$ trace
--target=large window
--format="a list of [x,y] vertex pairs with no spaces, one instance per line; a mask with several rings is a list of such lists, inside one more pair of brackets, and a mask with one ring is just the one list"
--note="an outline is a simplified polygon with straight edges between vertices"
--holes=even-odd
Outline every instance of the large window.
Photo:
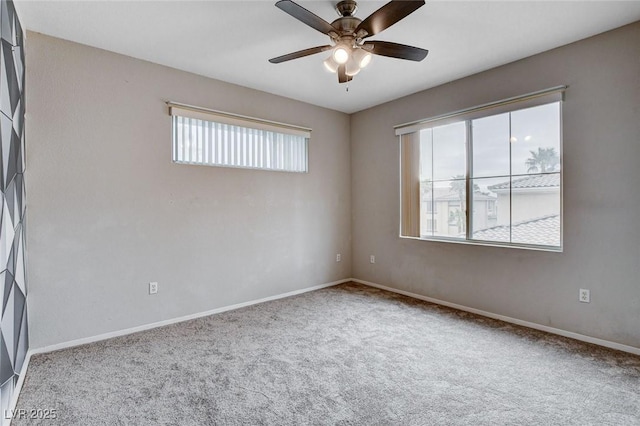
[[396,133],[400,135],[401,163],[401,236],[416,238],[558,250],[562,247],[561,109],[562,87],[503,101],[396,127]]
[[310,136],[310,129],[226,113],[214,111],[177,104],[169,103],[170,111],[173,121],[173,161],[177,163],[242,168],[295,172],[308,172],[308,144]]

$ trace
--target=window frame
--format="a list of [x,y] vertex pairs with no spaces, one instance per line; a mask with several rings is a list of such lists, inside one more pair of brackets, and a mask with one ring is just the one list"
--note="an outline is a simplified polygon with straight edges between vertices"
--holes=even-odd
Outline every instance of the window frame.
[[[539,91],[449,113],[425,119],[394,126],[396,136],[398,136],[400,178],[399,182],[400,206],[399,237],[404,239],[484,246],[555,252],[563,252],[564,245],[563,238],[563,221],[564,217],[563,206],[564,191],[563,178],[564,171],[563,160],[563,104],[565,92],[568,86],[564,85]],[[559,246],[519,243],[473,239],[473,196],[471,192],[473,183],[472,171],[473,167],[473,147],[472,120],[549,104],[559,102],[559,157],[560,171],[549,173],[536,173],[536,175],[551,174],[559,174],[559,228]],[[405,213],[404,197],[405,191],[403,184],[407,177],[403,175],[403,160],[407,154],[403,152],[402,136],[417,132],[421,130],[451,124],[457,122],[465,122],[466,132],[466,167],[465,180],[466,186],[465,201],[466,205],[465,218],[465,233],[464,238],[432,235],[428,236],[421,236],[403,235]],[[510,186],[509,193],[510,215],[513,200],[512,195],[513,190]],[[509,180],[513,180],[514,176],[510,173]]]

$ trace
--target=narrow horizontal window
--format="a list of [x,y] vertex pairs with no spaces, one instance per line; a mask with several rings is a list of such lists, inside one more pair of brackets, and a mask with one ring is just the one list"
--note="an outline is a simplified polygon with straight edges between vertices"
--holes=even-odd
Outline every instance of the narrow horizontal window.
[[395,127],[400,140],[401,176],[401,236],[424,239],[560,251],[562,246],[562,184],[561,101],[564,88],[557,88],[535,95],[522,97],[520,103],[515,98],[443,116]]
[[173,124],[172,136],[173,146],[173,161],[182,164],[188,164],[294,172],[308,172],[308,146],[311,133],[310,129],[226,113],[187,106],[181,104],[169,103]]

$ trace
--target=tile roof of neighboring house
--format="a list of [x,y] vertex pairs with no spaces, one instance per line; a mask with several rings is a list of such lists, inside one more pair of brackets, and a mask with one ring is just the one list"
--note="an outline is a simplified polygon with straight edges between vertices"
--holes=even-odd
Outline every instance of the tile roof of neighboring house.
[[437,199],[446,196],[451,193],[452,193],[450,188],[448,187],[437,187],[435,188],[424,188],[423,193],[424,194],[429,198],[431,197],[432,191],[434,196]]
[[[517,223],[512,226],[511,235],[512,243],[518,243],[539,245],[560,246],[560,217],[556,214]],[[489,241],[509,242],[510,234],[508,225],[501,225],[474,232],[472,237],[475,239]]]
[[[498,198],[495,196],[488,195],[480,192],[476,191],[473,196],[474,201],[496,200]],[[434,201],[438,201],[455,200],[453,201],[459,200],[459,193],[450,192],[449,194],[442,196],[436,197]]]
[[[552,187],[560,187],[560,173],[554,173],[552,174],[537,175],[527,176],[522,178],[514,179],[511,184],[513,189],[535,188]],[[493,191],[498,190],[509,190],[509,181],[507,181],[502,183],[490,186],[487,188]]]
[[[433,194],[435,201],[459,201],[460,195],[458,192],[452,190],[449,186],[445,187],[436,187],[434,188],[422,185],[421,186],[422,194],[425,200],[429,200]],[[478,201],[493,200],[497,200],[497,196],[493,195],[486,194],[476,190],[474,193],[474,200]]]

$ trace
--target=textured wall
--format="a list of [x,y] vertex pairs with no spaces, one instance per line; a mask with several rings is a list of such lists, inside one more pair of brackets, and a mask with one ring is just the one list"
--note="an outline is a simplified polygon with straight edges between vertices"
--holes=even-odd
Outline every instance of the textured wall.
[[[495,313],[633,346],[640,347],[640,227],[638,220],[640,209],[640,123],[640,22],[435,88],[355,114],[351,119],[353,239],[353,275],[357,278]],[[564,253],[556,253],[399,239],[399,174],[398,143],[393,130],[394,125],[556,86],[569,84],[564,105]],[[588,304],[578,303],[578,288],[590,288],[592,301]],[[369,264],[369,254],[376,254],[376,264]]]
[[[28,33],[29,47],[27,54],[29,164],[29,256],[31,340],[35,348],[195,313],[304,288],[350,277],[350,180],[349,115],[333,111],[35,33]],[[313,128],[308,174],[273,172],[172,164],[171,159],[171,121],[165,102],[169,100]],[[159,282],[159,294],[148,295],[148,281]],[[335,261],[336,252],[344,255],[341,264]]]
[[2,316],[0,324],[0,407],[3,418],[14,390],[28,347],[25,263],[25,195],[24,172],[25,168],[24,143],[24,112],[25,108],[24,91],[25,86],[24,61],[24,42],[22,30],[12,2],[2,0],[0,14],[0,32],[1,36],[0,55],[0,200],[1,211],[0,218],[0,285],[2,289]]

